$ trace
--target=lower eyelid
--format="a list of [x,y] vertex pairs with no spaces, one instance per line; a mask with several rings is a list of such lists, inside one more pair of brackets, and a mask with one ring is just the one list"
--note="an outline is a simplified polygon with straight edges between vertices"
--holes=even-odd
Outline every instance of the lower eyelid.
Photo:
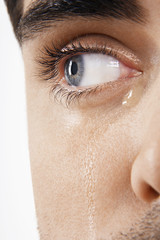
[[139,78],[135,77],[129,80],[127,78],[120,81],[116,81],[113,83],[107,83],[83,90],[85,89],[81,87],[76,88],[76,89],[68,85],[67,86],[65,82],[62,78],[61,82],[51,86],[51,93],[54,97],[55,101],[58,103],[62,103],[65,107],[80,108],[85,108],[96,107],[102,105],[110,105],[112,102],[113,106],[117,101],[121,104],[123,98],[134,85],[139,81],[141,81]]

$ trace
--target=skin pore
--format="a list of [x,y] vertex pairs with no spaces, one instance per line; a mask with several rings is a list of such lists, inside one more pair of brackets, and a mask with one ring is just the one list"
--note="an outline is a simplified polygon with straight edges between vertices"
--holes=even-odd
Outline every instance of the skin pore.
[[[25,67],[28,114],[29,143],[33,184],[38,224],[41,240],[130,240],[135,239],[139,240],[160,239],[160,203],[159,199],[160,185],[160,147],[160,109],[159,105],[160,97],[159,89],[160,85],[160,36],[159,19],[160,0],[123,1],[137,3],[142,13],[138,12],[139,21],[122,16],[84,16],[73,14],[62,20],[46,20],[42,17],[43,21],[32,11],[31,17],[35,20],[35,24],[30,23],[26,13],[31,13],[31,8],[35,11],[35,5],[36,1],[24,0],[24,11],[19,30],[24,61]],[[67,84],[64,78],[64,68],[66,60],[75,54],[91,54],[96,53],[102,56],[102,50],[105,55],[110,54],[124,64],[127,75],[121,79],[101,85],[101,87],[94,90],[95,85],[89,90],[84,91],[84,87],[74,87]],[[55,55],[56,51],[62,57],[55,63]],[[70,55],[65,53],[70,49]],[[77,48],[82,50],[75,52]],[[53,1],[48,1],[51,5]]]

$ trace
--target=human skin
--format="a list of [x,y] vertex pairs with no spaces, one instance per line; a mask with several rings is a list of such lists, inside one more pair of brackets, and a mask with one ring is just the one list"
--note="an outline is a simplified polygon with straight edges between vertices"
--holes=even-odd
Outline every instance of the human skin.
[[[160,0],[140,0],[141,5],[148,11],[147,24],[141,25],[133,22],[113,19],[91,20],[86,21],[81,18],[71,19],[53,26],[33,38],[22,43],[22,50],[25,68],[28,116],[29,144],[33,185],[39,232],[42,240],[80,240],[141,239],[160,239],[160,204],[159,200],[160,184],[160,91],[160,19],[159,15],[160,9]],[[51,91],[53,81],[42,80],[39,72],[42,67],[34,60],[41,55],[45,44],[51,45],[51,41],[55,43],[61,41],[62,45],[73,40],[78,35],[87,35],[87,40],[91,45],[96,40],[100,46],[105,41],[114,48],[127,48],[127,53],[136,55],[136,66],[131,68],[137,69],[143,74],[116,85],[112,88],[107,88],[99,94],[90,96],[87,101],[83,98],[80,103],[76,102],[66,107],[64,99],[61,103],[55,100]],[[32,1],[24,0],[24,13]],[[108,36],[106,41],[103,36]]]

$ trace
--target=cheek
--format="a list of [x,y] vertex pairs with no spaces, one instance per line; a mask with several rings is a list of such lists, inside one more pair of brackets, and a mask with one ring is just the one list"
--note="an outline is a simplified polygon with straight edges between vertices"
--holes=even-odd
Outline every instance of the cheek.
[[[132,124],[137,121],[141,125],[140,120],[133,121],[133,118],[137,118],[138,114],[131,114],[128,118],[128,114],[121,115],[119,112],[106,113],[105,108],[93,109],[89,111],[72,111],[54,103],[49,97],[49,89],[44,87],[45,83],[40,83],[27,75],[27,98],[28,112],[29,140],[31,161],[31,165],[36,206],[41,231],[55,231],[55,227],[59,235],[67,230],[68,236],[72,235],[72,229],[82,229],[83,234],[87,233],[89,226],[93,229],[96,221],[99,228],[112,222],[113,209],[117,208],[117,215],[121,211],[120,207],[125,198],[131,199],[132,193],[126,195],[130,190],[130,172],[131,164],[135,157],[139,146],[140,136],[139,126]],[[123,215],[125,220],[125,213]]]
[[[93,239],[94,229],[97,228],[97,231],[107,234],[107,229],[114,231],[113,229],[122,230],[122,226],[126,226],[126,219],[132,218],[133,212],[136,212],[137,206],[134,199],[130,184],[130,172],[131,166],[142,142],[144,129],[142,129],[143,123],[141,112],[138,108],[133,110],[129,109],[122,111],[121,106],[108,110],[106,106],[101,106],[87,110],[70,110],[54,103],[52,96],[49,96],[49,88],[45,81],[41,81],[33,77],[35,71],[33,63],[30,56],[26,55],[25,61],[28,116],[29,142],[32,175],[38,223],[41,235],[44,240],[48,233],[54,238],[65,239],[64,232],[67,236],[67,238],[74,239],[74,228],[80,239]],[[129,206],[131,207],[124,207],[124,203]],[[125,223],[119,226],[119,222]],[[120,221],[115,221],[116,217]]]

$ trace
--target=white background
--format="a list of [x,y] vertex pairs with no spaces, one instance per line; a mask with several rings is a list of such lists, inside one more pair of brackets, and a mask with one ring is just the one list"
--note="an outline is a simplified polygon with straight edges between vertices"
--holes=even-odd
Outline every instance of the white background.
[[0,240],[35,240],[39,239],[38,235],[32,189],[30,167],[29,159],[28,155],[26,118],[25,95],[25,87],[22,58],[20,49],[13,33],[3,0],[0,0]]

